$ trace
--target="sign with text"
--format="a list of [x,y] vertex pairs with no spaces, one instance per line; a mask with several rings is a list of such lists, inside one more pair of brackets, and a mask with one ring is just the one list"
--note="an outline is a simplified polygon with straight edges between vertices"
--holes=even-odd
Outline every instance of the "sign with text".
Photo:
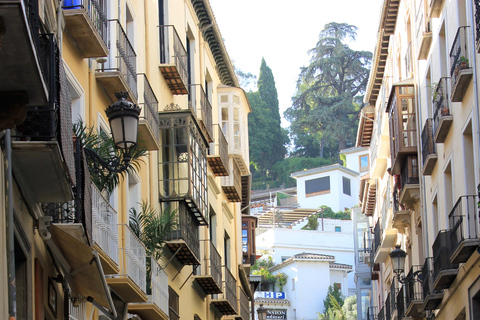
[[255,293],[255,297],[266,298],[281,299],[286,299],[285,292],[274,292],[260,291],[262,292],[257,292]]
[[287,319],[287,310],[269,309],[267,311],[267,319]]

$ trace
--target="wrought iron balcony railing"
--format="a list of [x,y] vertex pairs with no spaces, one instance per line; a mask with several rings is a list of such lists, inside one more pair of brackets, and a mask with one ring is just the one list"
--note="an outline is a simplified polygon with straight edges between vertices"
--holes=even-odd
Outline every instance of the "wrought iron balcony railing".
[[385,307],[382,307],[379,312],[378,315],[377,320],[385,320]]
[[213,142],[213,134],[212,111],[212,106],[201,84],[189,84],[189,92],[188,96],[189,100],[189,106],[193,111],[196,115],[204,132],[206,133],[206,138],[209,142]]
[[377,313],[378,308],[376,306],[374,307],[368,307],[367,312],[367,319],[370,320],[377,320],[378,312]]
[[450,74],[452,81],[451,85],[452,91],[455,87],[459,78],[459,74],[461,70],[470,68],[469,60],[468,35],[468,31],[471,26],[463,26],[458,28],[455,38],[450,51]]
[[[422,303],[423,301],[423,295],[422,284],[419,282],[413,281],[415,282],[408,282],[404,285],[405,291],[405,304],[407,309],[411,309],[411,304],[414,303]],[[413,277],[413,273],[414,273],[421,270],[423,266],[415,265],[416,266],[412,266],[406,277],[410,279]]]
[[219,124],[213,125],[214,141],[210,145],[208,157],[208,162],[213,172],[217,176],[226,176],[229,174],[228,169],[229,162],[228,151],[228,143]]
[[373,251],[376,253],[381,244],[382,238],[381,222],[379,217],[374,228],[374,239],[373,237],[374,242],[374,246]]
[[239,298],[240,316],[241,316],[243,320],[249,320],[250,318],[249,304],[249,300],[246,294],[240,286],[239,289],[239,294],[240,294]]
[[447,289],[454,280],[458,272],[458,264],[454,264],[450,262],[450,257],[452,253],[451,230],[440,230],[434,242],[432,247],[433,251],[433,273],[434,289],[437,290],[443,289]]
[[435,290],[434,286],[435,282],[435,277],[434,262],[433,257],[429,257],[425,259],[425,262],[422,268],[422,278],[423,304],[423,310],[432,310],[436,309],[438,305],[442,300],[443,294],[441,291]]
[[92,191],[92,214],[93,236],[93,240],[108,256],[114,262],[119,266],[119,255],[118,232],[118,220],[116,211],[105,198],[94,184],[91,185]]
[[172,91],[173,94],[187,94],[188,92],[187,88],[188,80],[188,59],[187,52],[174,26],[172,25],[161,25],[159,29],[160,59],[160,68],[169,87]]
[[[140,117],[139,130],[139,144],[146,148],[148,150],[158,150],[158,145],[160,142],[158,107],[158,101],[154,92],[146,75],[146,74],[137,74],[140,94],[139,100],[139,104],[142,108]],[[148,128],[142,128],[142,126],[148,126]],[[143,139],[149,141],[140,141]]]
[[168,277],[165,271],[161,267],[158,263],[153,257],[149,257],[151,270],[150,275],[150,290],[146,291],[149,296],[149,302],[153,303],[161,309],[165,315],[168,315],[169,310],[168,301],[169,303],[168,288]]
[[404,292],[404,288],[402,285],[402,287],[398,292],[396,296],[396,303],[397,315],[397,319],[401,319],[404,317],[405,313],[405,301]]
[[142,242],[136,236],[126,224],[120,224],[120,229],[123,233],[124,239],[123,243],[120,248],[120,254],[123,268],[120,272],[120,276],[132,279],[137,286],[146,294],[146,251]]
[[237,302],[236,285],[236,281],[234,277],[228,267],[224,266],[224,288],[223,293],[224,291],[224,297],[226,298],[236,311],[237,311]]
[[433,169],[434,163],[430,165],[427,161],[428,157],[436,156],[436,144],[434,140],[433,125],[433,118],[428,118],[425,123],[422,133],[422,152],[423,170],[425,175],[426,167],[429,167],[427,172],[431,173]]
[[450,239],[450,243],[452,250],[451,261],[455,263],[465,263],[471,255],[480,244],[480,235],[478,223],[478,204],[477,206],[478,198],[476,195],[468,195],[466,196],[461,196],[455,204],[449,215]]

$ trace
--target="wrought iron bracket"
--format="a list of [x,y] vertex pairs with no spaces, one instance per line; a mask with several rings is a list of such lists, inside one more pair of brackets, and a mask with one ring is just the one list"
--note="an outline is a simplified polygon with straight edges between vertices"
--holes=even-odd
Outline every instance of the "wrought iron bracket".
[[408,283],[412,283],[416,282],[423,283],[423,277],[422,270],[417,270],[419,271],[416,271],[409,276],[406,277],[399,274],[398,274],[397,278],[400,283],[404,284]]
[[107,170],[113,173],[122,173],[128,169],[131,158],[129,151],[124,152],[122,161],[119,157],[113,156],[106,160],[101,157],[93,150],[87,147],[84,147],[84,151],[87,156],[93,161],[93,170],[96,172],[101,172]]

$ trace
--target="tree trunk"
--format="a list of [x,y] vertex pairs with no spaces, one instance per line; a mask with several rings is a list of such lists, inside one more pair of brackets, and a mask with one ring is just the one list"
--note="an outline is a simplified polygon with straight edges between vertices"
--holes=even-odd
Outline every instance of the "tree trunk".
[[324,152],[324,138],[322,137],[320,141],[320,158],[323,158]]

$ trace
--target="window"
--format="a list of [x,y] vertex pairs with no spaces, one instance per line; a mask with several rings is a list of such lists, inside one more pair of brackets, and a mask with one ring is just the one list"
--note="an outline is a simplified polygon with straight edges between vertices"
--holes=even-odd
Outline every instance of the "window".
[[230,239],[229,235],[225,232],[224,241],[224,264],[230,271]]
[[346,178],[347,177],[342,177],[343,185],[343,193],[347,195],[351,196],[351,188],[350,179]]
[[306,196],[309,197],[325,194],[330,193],[330,177],[328,176],[326,177],[319,178],[317,179],[307,180],[305,183]]
[[341,227],[339,226],[335,226],[335,232],[341,232]]
[[334,287],[339,290],[341,290],[341,283],[334,283]]
[[364,172],[369,170],[369,158],[368,153],[367,155],[363,155],[359,157],[360,167],[360,172]]
[[179,320],[179,296],[170,286],[168,287],[169,291],[169,316],[170,320]]
[[248,230],[244,229],[242,231],[242,244],[243,252],[246,253],[248,252]]

